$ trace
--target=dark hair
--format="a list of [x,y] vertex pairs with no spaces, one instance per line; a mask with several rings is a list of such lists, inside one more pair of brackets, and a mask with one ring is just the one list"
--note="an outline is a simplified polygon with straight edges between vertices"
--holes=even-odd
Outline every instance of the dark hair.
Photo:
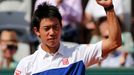
[[31,29],[33,29],[33,27],[36,27],[38,31],[39,29],[41,20],[44,18],[57,18],[59,21],[61,26],[62,26],[62,22],[61,24],[62,20],[61,22],[62,18],[61,15],[57,7],[50,5],[49,5],[45,2],[39,5],[38,6],[34,13],[33,12],[32,23]]

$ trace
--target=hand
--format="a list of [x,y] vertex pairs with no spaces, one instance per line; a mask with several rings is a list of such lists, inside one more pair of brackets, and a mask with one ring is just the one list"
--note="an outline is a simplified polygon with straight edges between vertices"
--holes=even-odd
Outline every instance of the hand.
[[105,8],[106,8],[112,5],[112,0],[96,0],[98,4],[104,7]]

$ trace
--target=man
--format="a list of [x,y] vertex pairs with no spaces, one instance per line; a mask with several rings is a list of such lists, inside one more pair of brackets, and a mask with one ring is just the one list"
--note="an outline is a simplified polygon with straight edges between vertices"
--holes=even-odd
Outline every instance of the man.
[[0,64],[0,69],[12,69],[16,68],[16,67],[18,63],[19,62],[15,61],[13,57],[17,50],[18,45],[18,41],[16,32],[12,30],[4,30],[1,32],[0,39],[0,52],[1,56],[0,59],[1,57]]
[[109,24],[109,29],[110,35],[107,39],[95,44],[85,45],[81,45],[76,47],[70,48],[68,48],[62,45],[62,43],[60,43],[60,39],[62,27],[61,19],[62,20],[61,16],[57,8],[53,6],[44,3],[38,6],[38,7],[34,13],[33,18],[33,29],[36,35],[40,38],[41,42],[41,43],[38,50],[33,54],[21,60],[15,71],[15,75],[84,75],[85,73],[85,68],[86,68],[102,60],[103,56],[104,57],[110,52],[114,50],[121,45],[121,38],[119,25],[115,15],[112,3],[112,0],[96,0],[98,3],[104,7],[106,11]]

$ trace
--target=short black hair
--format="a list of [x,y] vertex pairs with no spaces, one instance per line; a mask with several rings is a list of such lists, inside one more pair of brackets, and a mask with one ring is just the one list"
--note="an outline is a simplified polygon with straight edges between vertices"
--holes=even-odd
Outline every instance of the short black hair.
[[39,5],[38,6],[36,10],[34,12],[32,18],[32,24],[31,28],[33,31],[33,27],[36,27],[39,32],[40,23],[42,19],[47,18],[57,18],[59,20],[61,27],[62,25],[62,18],[60,13],[57,7],[52,5],[50,5],[45,2]]

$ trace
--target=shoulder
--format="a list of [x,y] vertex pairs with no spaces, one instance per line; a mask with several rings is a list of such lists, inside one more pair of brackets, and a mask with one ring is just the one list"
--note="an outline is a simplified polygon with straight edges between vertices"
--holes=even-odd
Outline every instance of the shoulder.
[[35,60],[38,53],[37,50],[35,53],[24,58],[20,60],[20,61],[16,68],[14,75],[19,75],[17,74],[21,75],[19,74],[23,75],[26,75],[31,68],[34,61],[34,58]]
[[68,52],[69,54],[74,53],[78,53],[76,52],[80,53],[79,52],[81,53],[90,52],[100,49],[102,49],[102,41],[101,41],[99,42],[98,42],[94,44],[81,44],[73,47],[69,47],[68,49],[68,47],[64,47],[64,51],[67,55]]
[[83,49],[90,48],[90,49],[102,46],[102,41],[92,44],[82,44],[78,46],[78,49]]

